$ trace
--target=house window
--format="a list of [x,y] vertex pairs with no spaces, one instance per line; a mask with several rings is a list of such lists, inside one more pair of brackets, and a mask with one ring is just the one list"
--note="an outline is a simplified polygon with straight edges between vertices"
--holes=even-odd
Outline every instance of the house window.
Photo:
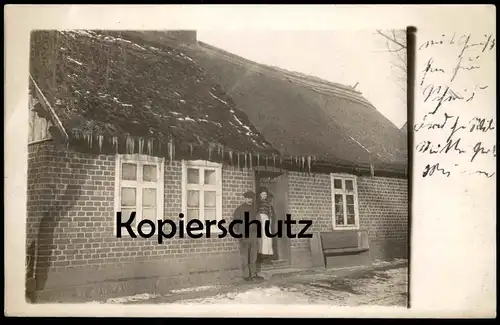
[[[206,221],[211,220],[218,221],[222,219],[222,169],[220,164],[204,161],[183,161],[182,166],[182,207],[186,222],[195,219],[202,221],[205,229],[206,225]],[[212,225],[211,229],[218,229]]]
[[122,222],[126,222],[130,217],[132,212],[136,212],[136,216],[134,222],[136,227],[141,220],[147,219],[151,220],[156,224],[156,219],[163,219],[164,209],[164,159],[150,156],[134,154],[135,155],[117,155],[116,163],[115,186],[115,209],[122,212]]
[[349,229],[353,228],[355,229],[359,227],[359,218],[358,205],[357,190],[356,177],[349,175],[342,175],[332,174],[331,177],[332,199],[333,223],[334,229]]

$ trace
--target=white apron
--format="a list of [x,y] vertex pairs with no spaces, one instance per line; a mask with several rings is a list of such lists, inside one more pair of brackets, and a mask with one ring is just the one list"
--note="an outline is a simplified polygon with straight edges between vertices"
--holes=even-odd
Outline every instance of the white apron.
[[266,214],[260,214],[261,227],[262,235],[260,239],[259,252],[260,254],[265,255],[273,255],[273,245],[272,238],[270,238],[266,236],[265,227],[266,220],[269,220],[269,216]]

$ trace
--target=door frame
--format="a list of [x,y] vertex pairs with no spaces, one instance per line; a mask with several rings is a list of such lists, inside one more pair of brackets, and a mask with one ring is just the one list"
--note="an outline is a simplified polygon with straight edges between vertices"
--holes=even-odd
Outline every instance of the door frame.
[[[264,177],[278,177],[283,176],[282,183],[284,186],[285,191],[281,194],[283,201],[283,206],[282,206],[284,214],[289,213],[289,199],[288,195],[289,187],[289,183],[288,172],[285,170],[274,169],[264,168],[255,168],[253,178],[253,183],[254,191],[256,194],[256,201],[259,194],[257,192],[260,186],[260,179]],[[275,240],[280,241],[282,246],[285,251],[282,256],[278,255],[278,260],[285,260],[287,264],[291,264],[291,243],[290,239],[286,235],[286,229],[283,229],[282,238],[275,238]],[[279,249],[280,242],[276,242],[276,247]],[[279,220],[285,220],[285,215],[283,215]],[[276,193],[272,193],[275,197],[279,194]],[[275,180],[277,187],[278,185],[276,180]]]

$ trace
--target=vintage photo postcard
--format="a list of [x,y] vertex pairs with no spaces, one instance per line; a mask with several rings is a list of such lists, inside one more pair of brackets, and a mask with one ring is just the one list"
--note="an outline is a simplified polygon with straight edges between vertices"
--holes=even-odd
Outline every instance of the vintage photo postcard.
[[[26,297],[31,303],[134,301],[153,303],[187,302],[274,303],[332,303],[349,306],[371,304],[407,306],[408,174],[406,127],[406,30],[322,31],[205,32],[201,30],[150,31],[82,30],[34,30],[30,38],[30,128],[28,150],[28,188]],[[237,238],[245,229],[245,212],[249,212],[249,235]],[[352,67],[362,68],[365,74],[350,74]],[[382,93],[377,86],[383,77],[387,84]]]
[[[91,314],[94,307],[129,308],[183,306],[266,306],[261,313],[286,305],[399,309],[402,315],[411,310],[410,271],[412,254],[412,183],[451,175],[443,160],[412,160],[414,145],[421,155],[459,151],[476,159],[491,159],[485,140],[469,152],[458,138],[457,122],[450,105],[468,101],[463,90],[453,89],[453,79],[473,70],[461,60],[448,87],[431,78],[447,68],[438,65],[439,59],[430,55],[422,75],[415,53],[438,42],[418,39],[418,28],[408,29],[406,25],[368,26],[361,28],[216,29],[200,26],[141,28],[122,24],[114,27],[88,26],[30,28],[26,54],[25,140],[25,221],[22,231],[24,265],[22,295],[28,308],[62,308],[67,304],[79,304]],[[444,150],[433,139],[413,138],[413,134],[437,124],[441,112],[445,113],[443,126],[456,122]],[[434,106],[434,112],[413,114],[415,98]],[[481,55],[496,50],[493,34]],[[494,173],[481,167],[476,170],[489,182]],[[473,88],[476,98],[491,85],[481,84]]]

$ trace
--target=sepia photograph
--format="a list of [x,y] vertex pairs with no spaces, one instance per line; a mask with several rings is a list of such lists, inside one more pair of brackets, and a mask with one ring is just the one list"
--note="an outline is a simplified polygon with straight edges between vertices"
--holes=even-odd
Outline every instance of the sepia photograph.
[[387,306],[408,308],[410,238],[407,103],[407,37],[405,29],[327,30],[121,30],[32,30],[29,47],[29,123],[28,146],[25,298],[28,303],[153,304],[307,304],[338,306]]

